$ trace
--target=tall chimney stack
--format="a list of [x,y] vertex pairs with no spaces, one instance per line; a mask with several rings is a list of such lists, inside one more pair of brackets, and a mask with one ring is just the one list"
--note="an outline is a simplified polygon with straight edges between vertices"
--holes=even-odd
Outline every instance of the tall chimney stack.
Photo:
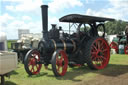
[[48,5],[41,5],[42,17],[42,30],[43,36],[43,40],[48,40]]

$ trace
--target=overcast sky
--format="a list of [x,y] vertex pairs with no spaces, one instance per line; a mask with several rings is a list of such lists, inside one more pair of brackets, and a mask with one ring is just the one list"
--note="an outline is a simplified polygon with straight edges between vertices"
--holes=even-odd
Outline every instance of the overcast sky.
[[69,14],[73,14],[73,13],[90,15],[97,16],[108,17],[128,21],[128,0],[0,0],[0,30],[6,33],[8,39],[17,39],[18,37],[18,30],[16,29],[30,29],[30,32],[35,33],[41,33],[42,29],[42,27],[41,22],[42,24],[41,17],[41,11],[40,6],[43,4],[45,4],[49,6],[48,12],[49,16],[49,28],[48,26],[49,30],[51,28],[50,24],[56,24],[61,25],[65,30],[66,28],[66,26],[58,21],[59,18],[65,15]]

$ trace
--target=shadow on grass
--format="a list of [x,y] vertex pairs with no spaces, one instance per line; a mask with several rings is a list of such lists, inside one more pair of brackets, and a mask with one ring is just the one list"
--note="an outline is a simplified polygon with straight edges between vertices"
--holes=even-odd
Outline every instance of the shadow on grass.
[[5,85],[18,85],[16,83],[9,81],[5,81]]
[[126,73],[128,73],[128,65],[124,65],[114,64],[109,64],[105,69],[99,70],[95,73],[97,73],[107,76],[116,77]]
[[10,72],[11,75],[15,75],[20,74],[14,70],[15,71]]
[[[72,70],[68,71],[67,71],[66,75],[65,75],[62,77],[56,77],[57,78],[55,79],[62,80],[70,80],[78,82],[83,80],[76,79],[74,79],[78,76],[89,73],[94,73],[103,75],[107,76],[116,77],[126,73],[128,73],[128,65],[121,65],[113,64],[109,64],[107,67],[101,70],[92,70],[88,67],[87,66],[76,68],[72,68]],[[49,77],[55,77],[54,75],[46,75]]]
[[44,76],[48,74],[49,73],[40,72],[42,73],[40,73],[36,75],[28,75],[28,77],[35,78]]
[[[84,66],[80,67],[68,68],[71,70],[67,71],[66,75],[65,75],[61,77],[55,77],[53,73],[53,75],[49,75],[48,73],[41,72],[41,73],[37,75],[27,76],[30,77],[35,78],[44,76],[53,77],[54,77],[59,80],[71,80],[77,82],[82,81],[82,79],[77,79],[76,77],[78,76],[85,75],[86,78],[86,74],[89,73],[93,73],[107,76],[116,77],[126,73],[128,73],[128,65],[113,64],[109,64],[107,67],[101,70],[93,70],[88,67],[89,66]],[[53,70],[49,69],[47,70],[51,70],[51,71]],[[88,78],[88,75],[87,76]]]
[[[69,68],[72,70],[68,71],[67,71],[66,75],[60,77],[56,77],[57,78],[55,79],[62,80],[71,80],[76,82],[83,81],[79,79],[75,79],[76,77],[87,73],[91,71],[93,70],[91,70],[86,66],[81,66],[83,67],[79,67]],[[55,77],[54,75],[46,75],[49,77]]]

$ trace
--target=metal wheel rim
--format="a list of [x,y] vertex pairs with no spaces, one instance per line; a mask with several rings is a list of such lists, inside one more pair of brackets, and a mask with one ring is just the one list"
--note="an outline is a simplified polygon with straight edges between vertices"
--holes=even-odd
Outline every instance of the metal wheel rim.
[[94,68],[101,69],[102,69],[107,66],[108,62],[109,62],[110,54],[110,49],[108,43],[103,39],[105,38],[99,38],[95,40],[92,45],[91,50],[91,58],[92,64],[96,67]]
[[40,61],[40,53],[37,51],[33,51],[35,52],[32,52],[28,60],[28,67],[30,72],[35,75],[36,73],[37,75],[40,71],[42,66],[42,64],[37,64],[38,61]]
[[65,52],[63,51],[59,51],[59,52],[56,56],[56,68],[57,72],[60,76],[64,76],[67,71],[68,64],[68,60]]

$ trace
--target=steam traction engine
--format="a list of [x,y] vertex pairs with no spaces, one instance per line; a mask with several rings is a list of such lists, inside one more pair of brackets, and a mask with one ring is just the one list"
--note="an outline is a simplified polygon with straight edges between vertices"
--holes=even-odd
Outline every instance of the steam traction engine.
[[126,53],[124,54],[128,54],[128,42],[126,38],[128,38],[123,34],[119,34],[114,38],[113,39],[111,43],[110,42],[110,47],[114,49],[115,49],[116,53],[122,54]]
[[[30,75],[34,75],[39,73],[43,63],[46,67],[50,64],[52,65],[52,69],[55,76],[64,76],[67,70],[68,66],[72,67],[79,64],[79,65],[83,65],[86,63],[92,69],[102,69],[106,67],[109,61],[110,55],[110,49],[108,44],[104,37],[105,37],[105,28],[103,22],[108,21],[112,21],[115,19],[97,17],[91,16],[81,15],[77,14],[73,14],[67,15],[59,19],[60,22],[69,22],[69,33],[59,32],[63,30],[62,29],[60,26],[58,30],[55,25],[52,25],[52,28],[49,32],[48,29],[48,10],[47,12],[48,6],[46,5],[42,5],[41,7],[42,11],[42,15],[43,33],[43,37],[41,41],[40,41],[37,49],[33,49],[28,52],[25,57],[24,64],[26,72]],[[76,29],[76,32],[71,34],[71,27],[73,26],[73,24]],[[101,29],[104,33],[101,35],[98,34],[98,29]],[[99,22],[98,24],[96,23]]]

